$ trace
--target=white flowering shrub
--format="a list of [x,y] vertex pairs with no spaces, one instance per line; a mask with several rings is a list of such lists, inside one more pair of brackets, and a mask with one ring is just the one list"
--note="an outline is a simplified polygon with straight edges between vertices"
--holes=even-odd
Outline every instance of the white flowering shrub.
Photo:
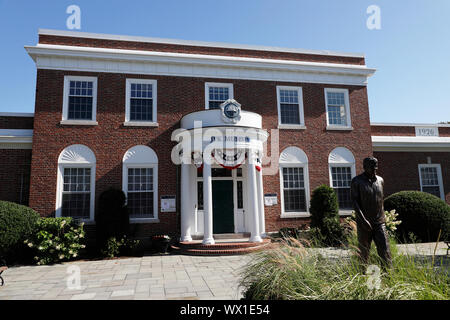
[[[389,235],[394,236],[396,229],[397,231],[397,226],[403,222],[399,220],[397,220],[398,214],[397,214],[395,209],[389,211],[385,211],[385,221],[386,229],[389,234]],[[355,231],[356,231],[356,222],[355,224],[356,218],[355,211],[352,211],[352,212],[351,216],[346,218],[345,220],[348,226]]]
[[85,232],[83,229],[83,224],[77,225],[73,222],[72,218],[67,217],[63,218],[43,218],[39,219],[35,233],[23,242],[34,252],[34,259],[38,265],[50,264],[72,259],[78,257],[81,249],[85,248],[84,240]]
[[397,229],[397,226],[403,221],[397,220],[398,214],[397,214],[395,209],[389,211],[385,211],[385,220],[386,228],[390,235],[394,235],[394,234]]

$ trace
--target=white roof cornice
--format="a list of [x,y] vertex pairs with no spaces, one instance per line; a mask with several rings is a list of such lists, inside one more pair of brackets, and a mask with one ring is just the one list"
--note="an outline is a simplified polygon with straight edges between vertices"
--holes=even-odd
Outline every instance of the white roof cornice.
[[450,151],[450,137],[420,137],[410,136],[372,136],[372,143],[374,151],[446,151]]
[[369,124],[372,126],[385,126],[412,127],[419,127],[417,126],[424,127],[450,127],[450,124],[434,124],[414,123],[381,123],[376,122]]
[[27,113],[23,112],[18,113],[14,112],[0,112],[0,116],[13,117],[34,117],[34,113]]
[[25,46],[27,51],[36,63],[37,68],[80,71],[126,73],[151,74],[181,76],[261,80],[296,82],[323,83],[357,85],[367,85],[367,79],[376,71],[361,65],[356,65],[285,60],[211,55],[116,49],[53,45],[39,44],[35,46]]

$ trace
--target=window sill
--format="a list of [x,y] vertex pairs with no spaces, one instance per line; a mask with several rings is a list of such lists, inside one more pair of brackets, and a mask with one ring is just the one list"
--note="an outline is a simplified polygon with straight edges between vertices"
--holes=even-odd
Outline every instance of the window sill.
[[290,129],[305,130],[306,128],[306,126],[301,124],[278,124],[278,129]]
[[330,126],[329,124],[326,128],[326,130],[335,130],[340,131],[338,130],[345,131],[350,131],[354,129],[353,127],[343,126]]
[[98,123],[97,121],[89,120],[61,120],[60,123],[62,125],[98,125]]
[[160,221],[159,219],[155,218],[130,218],[130,223],[136,223],[134,224],[143,223],[159,223]]
[[297,218],[310,217],[310,214],[307,212],[295,212],[291,213],[282,213],[280,216],[280,218]]
[[133,127],[138,126],[153,127],[157,127],[160,125],[156,122],[138,121],[126,121],[122,124],[125,126],[128,126]]

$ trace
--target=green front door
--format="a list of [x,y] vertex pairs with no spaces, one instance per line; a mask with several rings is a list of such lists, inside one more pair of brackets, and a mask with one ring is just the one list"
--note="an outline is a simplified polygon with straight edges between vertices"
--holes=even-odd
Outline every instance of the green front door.
[[234,233],[234,214],[233,191],[233,181],[229,180],[218,180],[212,182],[213,213],[213,234],[228,233]]

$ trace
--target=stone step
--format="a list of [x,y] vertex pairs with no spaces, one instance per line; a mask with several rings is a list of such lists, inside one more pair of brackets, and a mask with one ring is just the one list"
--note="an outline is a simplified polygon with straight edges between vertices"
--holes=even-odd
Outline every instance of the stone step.
[[[249,238],[251,234],[249,233],[226,233],[224,234],[213,234],[213,238],[216,240],[230,239],[234,239]],[[194,240],[201,240],[203,239],[203,235],[193,235],[192,238]]]
[[264,239],[263,242],[258,243],[246,242],[229,242],[217,243],[213,245],[204,245],[201,243],[181,243],[178,245],[172,245],[172,251],[180,254],[191,255],[211,256],[230,255],[236,255],[245,254],[261,250],[265,248],[271,244],[271,239]]

